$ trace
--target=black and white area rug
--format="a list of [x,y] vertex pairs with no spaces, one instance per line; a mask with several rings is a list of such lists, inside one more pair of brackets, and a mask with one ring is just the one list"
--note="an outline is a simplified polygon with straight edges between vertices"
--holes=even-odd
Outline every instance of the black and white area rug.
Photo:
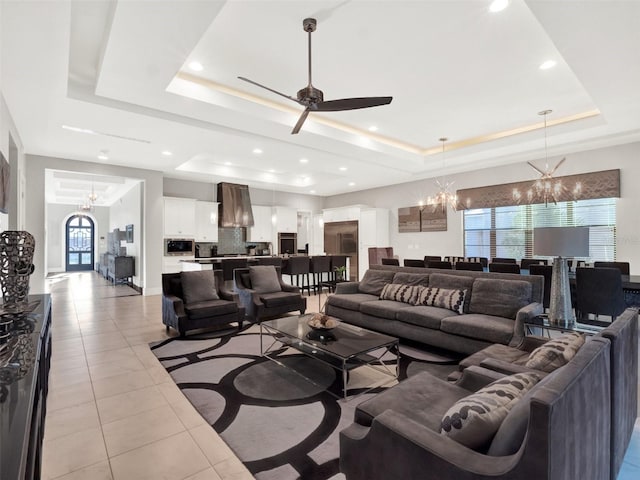
[[[186,397],[230,447],[253,475],[260,480],[311,479],[344,479],[339,472],[339,432],[351,424],[356,405],[384,389],[378,388],[350,400],[339,400],[326,390],[340,392],[341,374],[325,364],[289,349],[282,349],[278,354],[279,359],[287,368],[261,356],[259,326],[253,325],[240,332],[212,333],[167,340],[150,345],[152,350]],[[458,359],[426,352],[414,347],[401,345],[400,379],[425,370],[443,379],[456,368]],[[373,384],[376,372],[369,368],[360,368],[349,373],[349,395],[357,395]],[[395,355],[389,355],[388,363],[395,366]],[[314,382],[308,382],[300,373]]]

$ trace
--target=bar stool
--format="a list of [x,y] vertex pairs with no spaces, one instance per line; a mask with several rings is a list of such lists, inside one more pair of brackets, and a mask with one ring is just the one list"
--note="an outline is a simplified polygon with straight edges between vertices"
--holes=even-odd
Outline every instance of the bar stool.
[[257,265],[271,265],[282,268],[283,266],[283,259],[280,257],[258,257],[260,258],[256,258]]
[[[302,294],[306,288],[309,295],[311,294],[309,281],[310,265],[309,257],[305,256],[293,256],[288,258],[286,262],[283,262],[282,273],[290,276],[293,284],[293,277],[295,276],[296,285],[300,288]],[[300,277],[302,277],[302,281],[300,281]],[[306,279],[306,287],[305,284],[305,277]]]
[[[330,257],[326,256],[315,256],[310,258],[310,268],[309,270],[312,275],[314,291],[320,293],[321,291],[322,275],[325,273],[330,274],[331,270],[331,261]],[[327,288],[330,288],[329,284]]]
[[247,268],[247,258],[229,258],[227,259],[222,259],[221,261],[223,276],[224,281],[234,281],[234,270],[241,268]]

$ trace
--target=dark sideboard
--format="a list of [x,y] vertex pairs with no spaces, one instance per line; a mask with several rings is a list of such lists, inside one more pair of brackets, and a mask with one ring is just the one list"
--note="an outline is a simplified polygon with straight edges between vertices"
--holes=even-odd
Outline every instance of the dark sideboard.
[[34,295],[29,297],[30,305],[36,307],[29,313],[17,314],[10,328],[11,337],[0,352],[0,480],[39,480],[42,457],[42,444],[44,432],[51,352],[51,295]]

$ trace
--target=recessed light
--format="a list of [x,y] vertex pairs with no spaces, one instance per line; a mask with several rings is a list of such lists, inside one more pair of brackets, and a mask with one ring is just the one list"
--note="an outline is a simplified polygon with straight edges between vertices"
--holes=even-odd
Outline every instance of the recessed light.
[[270,173],[274,173],[277,171],[274,169],[269,169],[268,172]]
[[347,185],[351,186],[355,186],[355,182],[349,182],[349,184]]
[[489,11],[495,13],[499,12],[503,10],[508,6],[509,2],[508,0],[495,0],[490,4],[489,9]]
[[309,160],[305,158],[301,158],[300,161],[300,163],[308,163]]
[[104,150],[100,151],[97,157],[99,160],[103,160],[104,161],[109,159],[107,150]]
[[340,169],[338,170],[342,171],[346,171],[347,169],[348,168],[343,166],[338,168]]
[[196,61],[193,61],[188,64],[189,69],[198,72],[202,71],[204,67],[203,66],[200,62]]
[[314,194],[316,193],[316,190],[310,190],[309,193]]
[[539,69],[544,70],[546,70],[552,68],[556,65],[556,61],[552,60],[548,60],[544,62],[539,66]]
[[95,135],[96,133],[95,131],[78,127],[70,126],[66,125],[62,125],[62,128],[71,131],[79,133],[82,133]]
[[254,154],[261,154],[264,152],[259,148],[254,148],[253,151]]
[[376,132],[378,129],[378,127],[374,125],[373,125],[369,127],[368,126],[368,130],[371,132]]
[[173,155],[171,151],[165,150],[160,153],[164,156],[171,156]]
[[233,165],[231,164],[233,163],[229,161],[225,161],[224,164],[224,165],[229,166]]

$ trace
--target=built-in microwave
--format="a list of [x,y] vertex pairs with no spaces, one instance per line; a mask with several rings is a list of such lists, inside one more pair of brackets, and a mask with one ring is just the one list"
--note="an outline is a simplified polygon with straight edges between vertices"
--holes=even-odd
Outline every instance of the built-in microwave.
[[165,256],[172,256],[181,255],[185,256],[194,255],[195,249],[195,241],[192,239],[165,239],[165,245],[164,252]]

